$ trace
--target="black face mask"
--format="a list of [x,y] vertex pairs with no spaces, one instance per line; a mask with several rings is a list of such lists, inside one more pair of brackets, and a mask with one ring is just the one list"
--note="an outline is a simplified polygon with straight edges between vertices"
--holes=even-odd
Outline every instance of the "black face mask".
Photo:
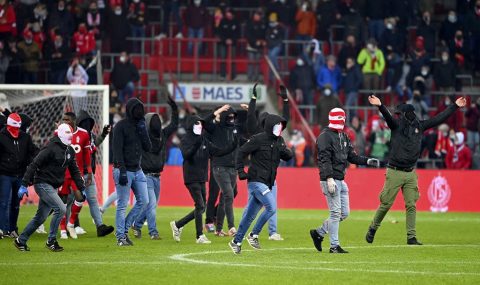
[[162,127],[161,121],[159,117],[157,116],[153,116],[150,122],[150,130],[152,134],[153,137],[159,138],[161,133]]
[[405,118],[406,116],[407,120],[412,121],[416,118],[416,116],[414,112],[412,111],[407,112],[405,114]]
[[93,127],[90,120],[84,120],[77,126],[84,129],[88,131],[86,132],[91,132],[91,131]]
[[415,96],[413,96],[413,100],[417,102],[420,102],[421,101],[421,97],[417,95]]
[[235,123],[235,117],[227,116],[226,120],[226,124],[229,125],[234,125]]
[[133,119],[138,120],[142,119],[143,118],[145,113],[144,114],[144,109],[142,105],[138,104],[139,105],[136,105],[132,111],[132,113]]

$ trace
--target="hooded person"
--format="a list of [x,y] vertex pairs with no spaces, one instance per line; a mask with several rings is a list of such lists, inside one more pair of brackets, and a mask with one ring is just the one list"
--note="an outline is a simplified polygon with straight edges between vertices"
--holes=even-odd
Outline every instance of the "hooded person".
[[30,136],[21,130],[22,120],[18,113],[11,113],[7,118],[6,123],[6,127],[0,130],[0,222],[0,239],[3,235],[18,238],[18,233],[17,223],[19,214],[20,200],[17,195],[18,190],[21,185],[21,179],[25,172],[28,165],[36,153],[36,148],[32,141]]
[[119,121],[115,126],[113,130],[113,162],[114,166],[113,175],[118,197],[116,213],[116,237],[118,246],[132,246],[133,242],[128,238],[128,231],[131,226],[138,215],[138,212],[131,212],[126,216],[126,209],[128,205],[131,188],[136,198],[136,202],[141,211],[145,210],[148,204],[148,196],[147,181],[141,166],[142,152],[151,150],[152,146],[148,132],[144,115],[145,114],[143,102],[136,98],[130,98],[126,104],[126,118]]
[[449,149],[446,156],[445,161],[447,169],[470,169],[472,162],[472,156],[471,151],[465,144],[465,135],[461,132],[457,132],[455,135],[455,146]]
[[171,221],[170,224],[172,231],[173,237],[176,242],[180,242],[182,230],[184,226],[195,219],[196,235],[196,243],[201,244],[211,244],[210,240],[203,234],[203,228],[202,215],[205,210],[206,194],[206,189],[205,185],[208,180],[208,164],[210,156],[221,156],[231,152],[238,146],[238,139],[235,138],[234,141],[229,143],[225,149],[221,149],[206,138],[204,131],[205,120],[196,115],[192,115],[187,118],[186,129],[186,134],[182,137],[180,147],[184,159],[183,164],[183,175],[184,183],[188,190],[194,202],[195,209],[184,217],[176,221]]
[[349,205],[349,195],[348,186],[345,180],[346,170],[349,163],[379,167],[379,163],[378,159],[361,156],[357,155],[351,142],[348,136],[344,131],[346,119],[346,115],[344,110],[340,108],[332,108],[329,113],[329,122],[328,127],[324,129],[317,139],[317,160],[322,191],[326,199],[330,214],[320,227],[310,230],[310,235],[317,250],[322,251],[322,242],[327,232],[330,237],[330,253],[349,253],[341,247],[339,239],[339,223],[347,218],[350,210]]
[[80,199],[85,200],[85,183],[81,173],[77,165],[75,152],[71,145],[72,144],[73,130],[70,125],[63,123],[58,126],[56,131],[57,135],[52,138],[46,147],[42,149],[27,168],[18,191],[18,196],[21,200],[24,195],[28,195],[27,187],[33,183],[34,189],[40,199],[38,209],[34,217],[27,225],[19,237],[14,240],[14,244],[17,249],[21,251],[29,251],[27,244],[28,239],[35,231],[47,218],[51,210],[53,210],[53,214],[50,226],[50,230],[46,246],[50,251],[63,251],[63,247],[58,244],[56,237],[60,221],[66,212],[66,206],[58,194],[57,189],[63,184],[65,176],[66,169],[68,169],[77,187],[82,194]]
[[445,110],[432,118],[425,120],[419,120],[414,113],[414,107],[409,104],[403,104],[397,107],[398,118],[394,118],[388,110],[375,95],[370,95],[369,100],[370,104],[378,107],[391,131],[391,140],[386,175],[386,181],[380,196],[380,204],[370,225],[366,235],[366,242],[372,243],[377,230],[385,216],[393,204],[400,188],[402,191],[405,203],[406,215],[407,241],[407,245],[421,245],[422,243],[416,239],[416,203],[419,197],[418,184],[418,177],[415,171],[415,166],[420,155],[423,134],[426,130],[436,127],[446,120],[458,109],[466,105],[466,101],[463,97],[458,99]]
[[[76,125],[88,133],[91,159],[91,167],[93,176],[95,175],[96,165],[96,156],[97,148],[109,133],[104,129],[98,138],[92,133],[95,124],[95,120],[84,109],[79,111],[76,121]],[[92,178],[92,182],[86,187],[86,199],[89,205],[90,213],[97,230],[97,237],[102,237],[114,232],[114,226],[104,225],[102,214],[101,214],[97,198],[97,193],[96,180]],[[75,230],[79,233],[81,228],[79,223],[78,215],[74,222]],[[87,181],[88,179],[87,174],[83,177]]]
[[[240,254],[242,241],[245,236],[249,244],[255,249],[260,249],[260,245],[258,237],[263,227],[266,223],[276,212],[276,196],[273,192],[273,188],[276,183],[277,169],[281,159],[287,161],[293,157],[293,153],[287,146],[281,134],[286,127],[287,120],[277,115],[269,114],[265,119],[264,131],[251,137],[246,143],[239,148],[236,160],[236,168],[240,180],[247,180],[249,199],[237,233],[234,238],[229,244],[234,254]],[[265,211],[261,214],[251,232],[247,236],[247,231],[250,226],[263,206],[265,207]],[[244,169],[244,159],[250,155],[250,166],[247,174]]]
[[[139,213],[132,227],[135,238],[141,238],[141,228],[146,220],[148,224],[149,237],[154,240],[160,239],[156,224],[156,211],[160,195],[160,179],[166,160],[167,142],[176,131],[178,127],[178,108],[175,102],[168,96],[168,103],[172,110],[170,123],[164,128],[160,117],[157,113],[147,113],[145,117],[147,128],[153,148],[149,151],[143,151],[141,165],[147,179],[147,185],[149,201],[145,211]],[[139,207],[135,204],[132,211],[139,211]]]

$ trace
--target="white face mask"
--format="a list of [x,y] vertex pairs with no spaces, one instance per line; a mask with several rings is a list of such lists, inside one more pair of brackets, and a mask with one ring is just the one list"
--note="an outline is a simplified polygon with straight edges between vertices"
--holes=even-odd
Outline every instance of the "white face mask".
[[307,11],[307,4],[303,4],[302,6],[302,10],[305,11]]
[[447,62],[449,58],[448,56],[442,56],[442,60],[445,62]]
[[194,5],[198,7],[199,5],[200,7],[201,1],[201,0],[194,0]]
[[374,52],[374,48],[373,44],[367,44],[366,47],[368,50],[372,52],[373,50]]
[[423,76],[427,76],[428,72],[428,70],[421,70],[422,77]]
[[121,15],[122,14],[122,10],[121,9],[117,9],[114,11],[115,15]]
[[197,124],[193,126],[193,133],[196,135],[201,135],[202,133],[202,126],[201,124]]
[[125,56],[121,56],[120,59],[121,62],[124,63],[126,62],[126,57]]
[[448,17],[448,21],[452,23],[455,23],[457,20],[456,15],[449,15]]
[[393,24],[391,23],[387,23],[386,26],[387,29],[392,30],[393,28]]
[[72,139],[73,136],[71,127],[67,124],[63,123],[62,125],[61,123],[57,129],[57,135],[63,144],[67,145],[67,146],[71,145]]
[[326,96],[330,96],[331,94],[331,90],[329,89],[325,89],[324,92],[325,97]]
[[276,136],[279,137],[281,135],[282,129],[282,125],[283,124],[279,123],[275,125],[274,125],[272,133]]
[[297,59],[296,64],[299,66],[303,66],[304,65],[304,61],[301,59]]

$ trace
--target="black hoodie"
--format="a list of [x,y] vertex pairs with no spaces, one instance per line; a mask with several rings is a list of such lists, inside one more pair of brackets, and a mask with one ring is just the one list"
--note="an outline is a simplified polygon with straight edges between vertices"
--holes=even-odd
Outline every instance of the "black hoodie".
[[208,140],[204,135],[197,135],[193,133],[193,127],[196,121],[201,121],[204,126],[206,122],[197,115],[187,117],[186,128],[186,134],[182,137],[180,147],[184,159],[183,164],[183,175],[185,184],[196,183],[205,183],[208,179],[208,161],[210,156],[217,155],[219,156],[231,152],[237,145],[238,141],[235,141],[224,149],[221,149]]
[[152,146],[149,136],[145,137],[140,136],[137,130],[137,126],[138,120],[135,120],[132,113],[135,106],[140,104],[143,108],[143,104],[138,98],[130,98],[126,105],[126,118],[119,121],[115,126],[113,130],[113,160],[115,168],[126,168],[126,170],[133,172],[137,171],[141,169],[141,160],[143,151],[149,151]]
[[239,148],[236,161],[236,167],[237,171],[244,171],[244,163],[243,161],[249,154],[251,157],[250,167],[248,173],[248,182],[259,182],[265,184],[271,188],[274,184],[280,159],[287,161],[293,157],[293,153],[287,147],[282,136],[278,137],[273,134],[273,126],[281,122],[284,130],[286,125],[286,120],[279,116],[268,114],[265,119],[265,123],[264,132],[252,136],[243,146]]
[[37,147],[33,143],[30,135],[22,131],[19,132],[18,138],[12,137],[5,126],[0,132],[0,175],[3,175],[15,177],[22,177],[28,165],[37,152]]
[[[213,123],[213,120],[206,120],[206,129],[210,134],[209,138],[211,139],[212,143],[218,146],[225,145],[231,145],[236,139],[238,131],[237,126],[233,123],[227,122],[228,116],[232,114],[237,118],[237,113],[233,108],[229,108],[228,110],[221,113],[220,116],[220,123]],[[233,168],[235,167],[236,149],[233,150],[233,151],[223,155],[214,155],[211,160],[212,166],[217,167],[228,167]]]
[[95,173],[96,169],[96,148],[103,142],[106,137],[107,136],[102,133],[101,133],[97,136],[94,135],[92,131],[87,129],[82,126],[82,122],[89,120],[92,128],[94,127],[95,121],[86,111],[82,110],[81,109],[77,117],[76,124],[78,126],[85,129],[89,134],[90,135],[91,155],[91,163],[92,173]]
[[[260,133],[264,131],[264,125],[265,119],[269,114],[266,112],[260,113],[257,119],[256,106],[256,99],[251,98],[249,105],[247,115],[247,119],[246,123],[248,135],[252,136],[256,134]],[[288,123],[290,114],[289,106],[288,101],[283,101],[283,117],[286,122],[285,124]]]
[[23,177],[22,184],[24,186],[30,185],[33,179],[33,184],[45,183],[50,185],[54,188],[60,187],[64,182],[66,169],[68,168],[73,179],[78,189],[81,190],[85,189],[85,184],[82,176],[76,162],[75,156],[75,152],[71,146],[67,146],[61,142],[62,141],[55,135],[50,141],[45,148],[43,148],[28,167]]
[[152,134],[151,129],[151,121],[154,116],[159,116],[155,113],[149,113],[145,115],[147,128],[152,144],[152,149],[149,151],[144,151],[142,155],[142,161],[141,166],[144,173],[153,173],[158,174],[162,172],[164,167],[164,164],[166,160],[166,144],[170,136],[177,130],[178,126],[178,110],[172,108],[172,115],[170,124],[166,127],[161,129],[160,137],[156,137]]

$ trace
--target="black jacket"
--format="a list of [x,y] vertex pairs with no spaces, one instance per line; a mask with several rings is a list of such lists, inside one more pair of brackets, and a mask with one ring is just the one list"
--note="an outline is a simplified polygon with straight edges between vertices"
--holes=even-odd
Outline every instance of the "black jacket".
[[137,67],[130,61],[124,63],[120,62],[116,62],[111,74],[111,81],[116,89],[124,89],[126,85],[130,82],[135,82],[140,79]]
[[152,149],[149,151],[143,151],[142,157],[142,161],[141,166],[144,173],[153,173],[160,174],[163,170],[166,159],[166,144],[170,136],[175,133],[178,127],[178,110],[172,109],[171,121],[169,125],[161,130],[160,137],[156,137],[151,133],[150,129],[150,125],[151,119],[155,116],[159,115],[155,113],[149,113],[145,115],[147,128],[149,133],[152,144]]
[[[303,66],[296,65],[290,73],[290,87],[295,90],[296,89],[301,89],[305,90],[308,89],[313,90],[316,86],[316,76],[313,67],[305,63]],[[304,96],[308,96],[308,94],[303,94]]]
[[255,49],[259,49],[260,52],[261,50],[261,45],[257,45],[257,41],[264,41],[265,39],[266,26],[264,22],[262,21],[257,21],[250,20],[247,24],[247,29],[246,36],[248,44],[251,48]]
[[[72,54],[67,44],[61,44],[63,45],[59,48],[55,47],[54,43],[51,43],[47,45],[45,55],[46,53],[47,58],[50,62],[50,69],[55,71],[60,70],[65,70],[65,74],[69,66],[69,63],[72,58]],[[59,53],[61,57],[60,58],[56,57],[55,58],[51,57],[56,53]]]
[[234,46],[241,35],[240,32],[240,26],[237,20],[235,19],[230,20],[225,18],[223,18],[220,23],[218,30],[218,32],[220,39],[220,43],[222,44],[226,44],[226,40],[228,39],[232,40],[232,45]]
[[30,185],[33,179],[33,184],[45,183],[50,185],[55,188],[60,187],[64,182],[66,169],[68,168],[73,179],[79,190],[85,189],[85,183],[76,162],[75,156],[75,152],[71,146],[67,146],[62,143],[59,138],[55,136],[50,141],[45,148],[43,148],[28,167],[23,177],[22,184],[24,186]]
[[195,135],[193,132],[193,126],[196,121],[201,121],[204,125],[204,120],[197,116],[191,116],[187,118],[186,129],[186,134],[182,137],[180,147],[184,159],[183,164],[183,175],[185,184],[196,183],[205,183],[208,179],[208,160],[211,155],[222,155],[231,152],[236,146],[236,142],[225,149],[221,149],[208,140],[204,135]]
[[356,63],[354,66],[347,70],[346,69],[346,73],[343,75],[342,86],[343,88],[345,93],[347,94],[351,92],[358,92],[362,85],[363,80],[363,76],[358,65]]
[[273,47],[281,46],[285,37],[285,28],[283,28],[279,23],[278,25],[274,27],[270,26],[267,28],[266,33],[266,40],[267,48],[270,49],[275,48]]
[[[263,133],[264,129],[265,118],[269,115],[266,111],[257,116],[256,107],[256,99],[252,98],[249,103],[246,122],[247,132],[248,136],[252,136],[256,134]],[[290,114],[288,101],[283,101],[283,112],[282,116],[286,124],[288,123]]]
[[29,134],[22,132],[21,130],[17,139],[13,138],[6,128],[3,128],[0,132],[0,175],[22,177],[26,169],[36,154],[38,148],[33,143]]
[[126,108],[126,118],[118,122],[113,129],[113,157],[114,167],[119,168],[125,167],[127,171],[137,171],[141,169],[141,160],[143,151],[148,151],[151,149],[152,145],[149,137],[142,137],[138,134],[137,127],[138,122],[133,117],[132,111],[136,105],[141,104],[143,108],[143,103],[136,98],[132,98],[127,101]]
[[244,171],[244,159],[250,154],[250,166],[248,172],[248,182],[259,182],[266,185],[270,188],[274,185],[277,173],[277,169],[281,159],[287,161],[293,157],[293,153],[286,145],[284,140],[281,136],[277,137],[272,133],[274,124],[282,123],[284,129],[286,125],[286,120],[279,116],[275,115],[268,115],[265,120],[265,125],[264,132],[252,136],[243,146],[239,148],[236,161],[236,167],[237,171]]
[[[236,124],[231,124],[227,122],[227,118],[230,114],[234,114],[236,117],[236,112],[232,107],[226,111],[220,114],[220,122],[214,124],[212,119],[213,115],[208,117],[205,124],[205,128],[209,134],[209,138],[213,144],[219,146],[226,145],[230,145],[236,141],[238,136],[237,134],[238,132]],[[235,168],[235,160],[237,151],[237,147],[235,149],[228,153],[221,155],[212,155],[211,162],[212,166],[217,167],[226,167]]]
[[425,120],[420,120],[416,119],[411,122],[406,119],[404,115],[401,115],[399,119],[395,119],[384,105],[380,105],[379,109],[392,132],[388,164],[395,167],[404,168],[413,168],[420,156],[422,136],[424,131],[439,125],[443,122],[458,109],[457,104],[451,104],[448,108],[431,119]]
[[450,61],[449,61],[445,63],[441,62],[439,63],[435,66],[434,75],[434,80],[437,87],[450,88],[451,88],[455,87],[456,75],[456,67],[454,63]]
[[317,139],[317,162],[320,174],[320,180],[324,181],[329,178],[333,178],[337,180],[344,180],[347,166],[349,162],[358,165],[367,165],[367,158],[362,156],[357,155],[346,133],[342,132],[338,132],[329,128],[325,128]]

